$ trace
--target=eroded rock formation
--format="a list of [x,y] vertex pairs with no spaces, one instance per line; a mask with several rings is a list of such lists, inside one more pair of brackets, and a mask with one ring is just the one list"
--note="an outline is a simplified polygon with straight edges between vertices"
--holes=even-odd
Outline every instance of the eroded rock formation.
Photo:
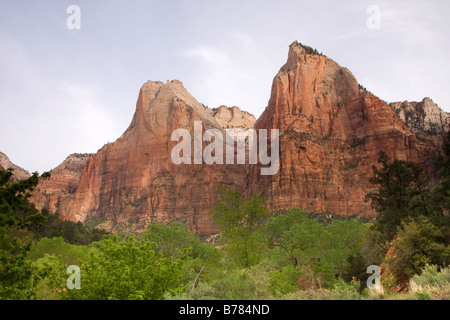
[[[166,222],[182,219],[191,229],[201,233],[210,234],[218,231],[208,213],[217,198],[217,187],[218,183],[235,188],[244,185],[247,167],[236,165],[174,164],[171,160],[171,150],[179,142],[171,140],[171,135],[174,130],[181,128],[193,131],[194,121],[202,121],[203,131],[213,128],[223,130],[209,110],[199,103],[186,91],[181,82],[175,80],[165,83],[150,81],[143,85],[140,91],[135,114],[129,127],[117,141],[106,145],[87,160],[77,185],[70,196],[70,200],[60,206],[54,205],[50,206],[50,211],[60,211],[60,218],[76,221],[97,218],[112,220],[118,223],[133,224],[138,228],[144,228],[150,219]],[[40,191],[47,193],[46,187],[42,184]],[[56,200],[52,201],[50,196],[50,202],[56,204]]]
[[280,128],[280,170],[275,176],[258,176],[258,165],[253,168],[248,187],[253,192],[260,192],[267,197],[271,209],[280,210],[292,206],[311,211],[323,212],[327,211],[346,216],[355,215],[363,217],[371,217],[375,214],[368,203],[364,202],[364,196],[371,188],[369,180],[372,174],[372,166],[376,165],[379,151],[383,151],[393,158],[423,163],[429,170],[433,172],[433,158],[437,151],[437,146],[419,141],[390,106],[361,87],[351,72],[327,57],[316,53],[309,47],[294,42],[290,47],[287,63],[282,67],[273,82],[269,105],[255,124],[255,128]]
[[34,194],[33,200],[37,207],[46,209],[53,213],[60,211],[63,212],[67,212],[73,208],[73,197],[79,185],[81,175],[88,161],[92,154],[72,154],[65,159],[60,165],[51,171],[50,179],[42,179],[39,183]]
[[3,154],[5,153],[0,152],[0,170],[6,170],[10,168],[13,169],[13,179],[26,179],[30,177],[30,173],[24,169],[18,166],[11,162],[7,155]]
[[[186,91],[181,82],[175,80],[165,83],[149,81],[141,87],[134,116],[129,127],[118,140],[103,147],[95,155],[72,159],[55,170],[51,179],[39,185],[38,205],[60,214],[60,218],[81,221],[98,218],[144,228],[150,220],[167,221],[182,220],[194,231],[205,234],[212,234],[218,230],[208,213],[217,200],[217,185],[221,184],[238,190],[247,196],[257,191],[266,196],[271,210],[281,210],[294,206],[305,210],[323,212],[327,211],[346,216],[374,217],[375,213],[364,200],[365,194],[372,189],[368,181],[372,173],[372,166],[376,165],[379,151],[385,151],[390,157],[422,163],[430,172],[434,173],[433,160],[439,147],[439,139],[425,140],[417,138],[413,129],[409,129],[396,104],[390,106],[361,87],[351,72],[309,47],[294,42],[290,47],[287,62],[275,77],[268,106],[256,123],[254,117],[236,107],[228,108],[224,106],[211,110],[199,103]],[[178,143],[170,140],[174,129],[184,128],[193,133],[194,121],[202,121],[203,131],[213,128],[223,131],[228,128],[280,129],[280,168],[274,176],[260,176],[261,165],[175,164],[171,160],[171,150]],[[436,112],[427,112],[423,121],[425,129],[429,119],[437,119]]]

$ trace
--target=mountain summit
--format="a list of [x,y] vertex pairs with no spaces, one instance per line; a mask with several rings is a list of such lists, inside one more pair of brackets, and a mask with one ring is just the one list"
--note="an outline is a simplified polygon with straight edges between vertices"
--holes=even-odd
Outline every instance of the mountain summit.
[[[157,82],[147,81],[140,90],[135,113],[129,127],[118,140],[102,147],[96,154],[77,159],[78,175],[70,174],[70,191],[55,176],[38,186],[38,206],[60,213],[60,218],[76,221],[101,221],[103,227],[116,228],[120,225],[130,226],[130,231],[138,231],[154,220],[165,222],[180,220],[197,233],[210,234],[218,231],[208,213],[218,199],[217,188],[219,184],[236,189],[246,196],[258,192],[266,196],[270,210],[283,210],[293,206],[310,211],[327,212],[345,216],[374,217],[375,213],[364,200],[364,195],[372,189],[369,180],[372,174],[372,166],[377,164],[378,152],[383,151],[393,158],[422,163],[434,176],[433,159],[441,145],[440,133],[423,135],[419,140],[406,124],[398,105],[388,105],[359,84],[351,72],[310,47],[295,42],[290,45],[287,62],[274,78],[269,103],[259,120],[237,107],[206,108],[191,96],[180,81]],[[171,150],[178,143],[171,140],[171,134],[180,127],[193,134],[195,121],[201,121],[203,131],[213,129],[223,132],[228,128],[279,130],[280,155],[278,172],[271,176],[260,176],[261,164],[174,164],[171,160]],[[417,110],[412,106],[401,110]]]

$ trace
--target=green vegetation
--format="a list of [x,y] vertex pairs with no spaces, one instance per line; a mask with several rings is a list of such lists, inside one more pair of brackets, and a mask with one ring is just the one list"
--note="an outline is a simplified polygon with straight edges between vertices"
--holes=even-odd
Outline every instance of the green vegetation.
[[100,240],[103,236],[108,234],[106,231],[94,228],[90,228],[80,222],[75,223],[70,221],[60,221],[57,215],[48,213],[48,211],[44,209],[42,213],[46,218],[45,222],[36,227],[33,233],[34,239],[37,240],[44,238],[62,237],[66,241],[71,244],[82,245],[86,245],[92,242]]
[[298,43],[304,48],[306,54],[315,55],[323,56],[322,52],[319,52],[318,50],[311,47],[303,44],[302,43]]
[[[219,200],[210,213],[222,230],[213,244],[190,231],[180,221],[167,224],[152,221],[140,235],[120,234],[110,235],[82,224],[59,221],[57,216],[39,212],[29,202],[30,193],[41,178],[49,176],[35,174],[27,180],[11,181],[12,171],[0,171],[0,299],[96,299],[100,300],[163,299],[317,299],[331,300],[386,299],[410,299],[421,300],[450,298],[450,248],[449,208],[450,204],[450,146],[446,142],[442,155],[436,162],[439,172],[439,183],[431,187],[424,169],[414,163],[389,159],[385,153],[379,153],[379,167],[374,167],[371,181],[376,188],[366,196],[378,214],[376,221],[365,221],[350,217],[345,218],[329,213],[310,213],[294,208],[285,211],[273,212],[267,210],[265,198],[257,194],[244,199],[239,192],[219,187]],[[366,271],[369,265],[377,265],[383,268],[382,281],[384,292],[369,289],[365,286],[369,275]],[[68,273],[68,266],[79,266],[80,289],[70,288],[68,284],[73,274]],[[408,293],[394,293],[390,289],[400,287],[409,289]]]
[[384,152],[380,152],[378,163],[382,165],[380,169],[373,167],[374,175],[370,180],[372,184],[378,186],[378,190],[368,193],[366,199],[370,199],[372,208],[376,210],[378,214],[374,228],[380,232],[386,241],[391,241],[402,221],[410,217],[417,217],[427,210],[426,194],[427,190],[428,178],[423,168],[416,163],[399,160],[395,160],[391,163],[389,158]]
[[215,219],[215,222],[221,227],[223,239],[227,245],[226,249],[233,261],[239,266],[247,267],[256,264],[260,261],[264,248],[263,226],[269,217],[270,213],[265,206],[265,199],[257,194],[253,196],[245,202],[239,193],[233,190],[227,190],[219,185],[219,193],[220,199],[211,212]]
[[[449,140],[447,140],[443,148],[444,154],[437,160],[440,182],[432,188],[425,172],[417,163],[397,160],[392,161],[381,151],[378,160],[382,168],[373,167],[374,175],[370,181],[379,188],[368,194],[366,198],[371,200],[372,206],[378,213],[377,219],[370,231],[366,254],[379,264],[384,261],[385,269],[384,285],[388,288],[398,286],[406,286],[409,280],[418,275],[430,265],[435,265],[439,268],[444,268],[448,266],[450,261],[450,219],[449,215],[450,179],[450,151]],[[420,299],[426,297],[419,294]]]
[[[12,181],[13,169],[0,171],[0,298],[5,299],[29,299],[34,297],[35,293],[35,280],[33,276],[35,270],[26,256],[32,244],[28,237],[28,233],[45,220],[44,216],[30,204],[28,200],[31,196],[31,192],[36,186],[40,178],[38,173],[33,173],[31,177],[25,180],[20,180],[16,182]],[[41,178],[47,178],[50,174],[44,173]]]

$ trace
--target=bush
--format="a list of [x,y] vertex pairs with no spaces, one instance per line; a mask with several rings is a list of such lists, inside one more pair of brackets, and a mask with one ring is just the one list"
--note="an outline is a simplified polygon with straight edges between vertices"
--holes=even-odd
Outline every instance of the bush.
[[94,228],[90,228],[80,222],[64,221],[60,221],[57,214],[49,214],[47,210],[43,209],[42,211],[43,215],[47,218],[45,222],[35,229],[33,233],[34,239],[37,240],[46,237],[46,238],[61,237],[67,242],[71,244],[82,245],[87,245],[95,241],[101,240],[104,235],[109,235],[106,231]]
[[300,290],[286,294],[280,297],[280,299],[289,300],[359,300],[363,297],[357,292],[360,285],[358,281],[353,281],[350,283],[345,282],[343,279],[338,279],[335,283],[331,289]]
[[428,293],[424,292],[422,292],[418,291],[417,293],[416,291],[416,295],[419,300],[432,300]]
[[423,270],[420,275],[415,275],[410,281],[409,285],[409,289],[411,293],[415,293],[419,300],[430,299],[433,297],[436,299],[450,299],[450,267],[443,268],[439,270],[439,267],[435,265],[427,265]]
[[353,281],[350,283],[346,283],[343,279],[339,279],[331,290],[326,293],[324,298],[327,300],[358,300],[361,298],[358,291],[360,286],[359,281]]
[[[133,237],[129,237],[128,241],[121,241],[115,236],[111,236],[95,244],[98,253],[91,252],[89,257],[80,264],[81,289],[65,290],[65,283],[59,282],[60,287],[57,286],[51,290],[61,291],[61,299],[116,300],[154,300],[163,299],[165,294],[179,294],[184,289],[181,283],[183,259],[167,259],[160,253],[154,251],[151,242],[146,241],[136,242]],[[52,277],[59,278],[57,274],[52,273]],[[57,278],[54,283],[59,283]]]
[[50,239],[48,238],[43,238],[36,243],[27,254],[27,258],[33,261],[43,258],[46,254],[58,256],[61,256],[63,261],[67,265],[78,264],[82,260],[87,258],[89,254],[90,249],[86,246],[79,246],[70,244],[64,241],[63,237],[55,237]]
[[177,222],[170,223],[166,225],[159,222],[151,222],[146,231],[141,234],[138,241],[146,241],[154,243],[153,249],[161,254],[165,257],[171,259],[178,259],[187,253],[187,259],[183,267],[182,276],[182,283],[186,285],[186,289],[189,291],[196,276],[200,273],[199,280],[208,279],[212,279],[216,274],[222,254],[216,248],[209,244],[202,242],[199,236],[186,228],[186,226]]
[[175,299],[212,300],[256,300],[273,299],[273,295],[268,291],[269,275],[273,269],[273,265],[268,261],[264,260],[265,262],[247,269],[242,269],[238,268],[230,270],[221,269],[217,270],[214,279],[210,281],[200,281],[197,287],[196,286],[192,291],[190,287],[184,294],[174,297]]
[[435,287],[443,287],[450,284],[450,267],[443,268],[439,271],[438,266],[434,265],[427,265],[423,270],[420,275],[415,275],[411,280],[414,284],[420,287],[430,286]]
[[402,227],[397,234],[398,239],[393,242],[393,253],[396,259],[390,259],[387,263],[387,267],[392,273],[399,283],[409,279],[415,275],[420,274],[427,264],[434,264],[442,266],[448,265],[450,261],[450,247],[444,243],[444,239],[440,230],[428,219],[424,217],[419,217],[406,223],[402,223]]
[[297,291],[299,288],[298,281],[301,275],[305,273],[305,268],[299,267],[300,266],[295,267],[292,265],[288,265],[279,270],[275,270],[270,273],[269,289],[273,295],[278,296]]

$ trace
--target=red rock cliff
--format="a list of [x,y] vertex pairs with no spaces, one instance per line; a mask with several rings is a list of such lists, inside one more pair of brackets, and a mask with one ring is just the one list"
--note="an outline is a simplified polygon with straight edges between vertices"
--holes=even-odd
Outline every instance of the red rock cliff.
[[393,158],[424,163],[432,171],[432,157],[438,147],[422,144],[400,119],[395,111],[384,102],[361,87],[351,72],[325,56],[317,54],[309,47],[294,42],[290,47],[287,63],[280,70],[273,82],[271,95],[268,106],[255,125],[255,129],[268,128],[280,128],[280,168],[277,174],[272,176],[259,176],[257,165],[250,176],[249,189],[253,192],[261,192],[267,197],[271,209],[278,210],[294,206],[305,210],[322,212],[327,211],[346,216],[355,215],[366,217],[375,216],[369,204],[364,202],[364,197],[371,187],[368,181],[372,173],[372,165],[377,164],[378,153],[382,150]]
[[178,142],[171,142],[171,134],[175,129],[184,128],[193,133],[194,120],[202,121],[204,131],[210,128],[222,129],[208,110],[191,96],[178,80],[165,83],[148,81],[140,90],[135,114],[128,129],[116,142],[106,145],[87,161],[72,199],[72,205],[59,208],[62,219],[78,221],[95,218],[103,218],[120,223],[133,223],[145,227],[150,219],[165,222],[176,220],[184,221],[191,229],[200,233],[209,234],[217,231],[208,213],[217,198],[217,183],[236,188],[243,185],[246,177],[245,166],[238,166],[195,164],[185,164],[175,165],[171,160],[171,150]]
[[433,173],[432,162],[438,148],[437,144],[421,142],[408,128],[393,108],[361,87],[349,70],[306,46],[294,42],[290,47],[287,63],[282,67],[274,79],[268,107],[254,125],[255,129],[280,129],[280,164],[278,172],[272,176],[260,176],[260,165],[225,165],[187,164],[175,165],[171,160],[171,151],[175,144],[170,138],[175,129],[184,128],[193,133],[194,121],[201,120],[204,129],[249,128],[254,124],[254,118],[236,107],[211,110],[198,103],[178,81],[163,83],[149,81],[141,88],[134,116],[128,129],[116,142],[106,145],[94,155],[85,159],[85,163],[73,167],[72,173],[63,178],[60,173],[38,187],[41,194],[38,198],[40,207],[46,206],[52,212],[59,212],[61,218],[79,221],[101,218],[127,224],[131,223],[143,227],[151,220],[166,221],[183,220],[188,227],[199,233],[210,234],[218,231],[208,213],[217,200],[217,184],[241,190],[246,196],[258,191],[266,196],[271,210],[281,210],[294,206],[305,210],[323,212],[327,211],[346,216],[374,217],[375,213],[364,200],[364,195],[372,189],[368,181],[372,174],[372,165],[376,165],[379,151],[385,151],[390,157],[422,163]]

